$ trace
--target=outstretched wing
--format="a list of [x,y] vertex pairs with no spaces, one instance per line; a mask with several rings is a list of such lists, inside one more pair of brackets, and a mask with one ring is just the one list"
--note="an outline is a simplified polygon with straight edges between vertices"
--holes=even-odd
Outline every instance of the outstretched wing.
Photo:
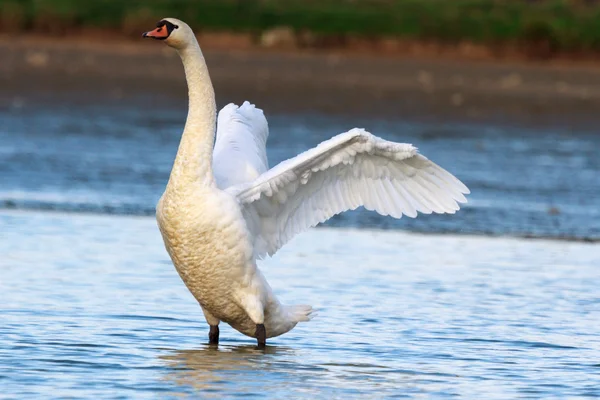
[[213,169],[217,185],[221,189],[255,180],[268,170],[268,162],[266,152],[266,141],[268,137],[268,124],[262,110],[245,101],[240,107],[234,104],[227,105],[218,114],[216,138],[213,154]]
[[363,206],[380,214],[399,218],[403,215],[416,218],[417,213],[455,213],[459,208],[458,203],[466,202],[465,194],[469,193],[468,188],[451,174],[418,153],[416,148],[409,144],[401,144],[383,140],[361,129],[354,129],[348,132],[338,135],[299,155],[283,162],[259,176],[256,180],[229,188],[228,192],[236,196],[242,207],[243,213],[254,239],[255,256],[260,258],[273,254],[296,234],[327,220],[338,213]]

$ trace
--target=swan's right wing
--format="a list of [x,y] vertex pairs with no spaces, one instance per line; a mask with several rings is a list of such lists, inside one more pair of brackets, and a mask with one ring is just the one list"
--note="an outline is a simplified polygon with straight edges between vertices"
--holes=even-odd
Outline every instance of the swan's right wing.
[[399,218],[404,215],[416,218],[417,212],[454,213],[466,199],[463,194],[469,193],[468,188],[451,174],[418,153],[416,148],[409,144],[403,144],[386,141],[360,129],[354,129],[324,142],[314,148],[281,163],[251,182],[229,188],[228,192],[236,196],[241,205],[243,214],[254,240],[255,257],[262,257],[273,254],[296,234],[320,223],[341,212],[363,206],[380,214]]
[[266,151],[266,143],[268,136],[268,126],[267,121],[262,110],[245,101],[240,107],[232,103],[226,106],[220,111],[218,116],[216,138],[213,154],[213,170],[218,187],[222,189],[232,186],[252,181],[268,170],[268,163]]

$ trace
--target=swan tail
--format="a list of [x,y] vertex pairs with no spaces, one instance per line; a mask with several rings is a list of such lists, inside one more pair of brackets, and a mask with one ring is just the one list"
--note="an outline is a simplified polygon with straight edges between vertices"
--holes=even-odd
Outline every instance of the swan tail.
[[288,314],[290,320],[294,322],[303,322],[310,321],[315,315],[313,309],[310,305],[294,305],[292,306],[285,306],[285,309]]

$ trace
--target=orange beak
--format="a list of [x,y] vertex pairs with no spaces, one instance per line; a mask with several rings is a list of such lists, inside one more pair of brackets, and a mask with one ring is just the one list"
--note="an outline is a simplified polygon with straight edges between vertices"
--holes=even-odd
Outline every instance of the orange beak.
[[150,38],[162,40],[162,39],[166,39],[169,35],[168,29],[165,26],[161,26],[151,31],[146,32],[142,34],[142,37],[147,38],[145,37],[150,37]]

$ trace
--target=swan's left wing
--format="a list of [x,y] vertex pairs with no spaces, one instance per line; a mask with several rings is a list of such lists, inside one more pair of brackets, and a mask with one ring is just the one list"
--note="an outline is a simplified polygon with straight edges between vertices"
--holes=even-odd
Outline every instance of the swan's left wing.
[[327,220],[338,213],[361,206],[383,215],[416,217],[417,213],[453,213],[459,209],[458,202],[466,202],[467,187],[451,174],[418,153],[416,148],[409,144],[401,144],[383,140],[361,129],[354,129],[324,142],[314,148],[281,163],[251,182],[229,188],[228,192],[236,196],[242,207],[243,213],[254,240],[255,255],[260,258],[273,254],[296,234]]
[[216,138],[213,154],[213,169],[217,185],[222,189],[235,185],[252,181],[268,170],[268,163],[266,151],[266,143],[268,136],[268,124],[262,110],[245,101],[240,107],[232,103],[224,107],[218,114]]

